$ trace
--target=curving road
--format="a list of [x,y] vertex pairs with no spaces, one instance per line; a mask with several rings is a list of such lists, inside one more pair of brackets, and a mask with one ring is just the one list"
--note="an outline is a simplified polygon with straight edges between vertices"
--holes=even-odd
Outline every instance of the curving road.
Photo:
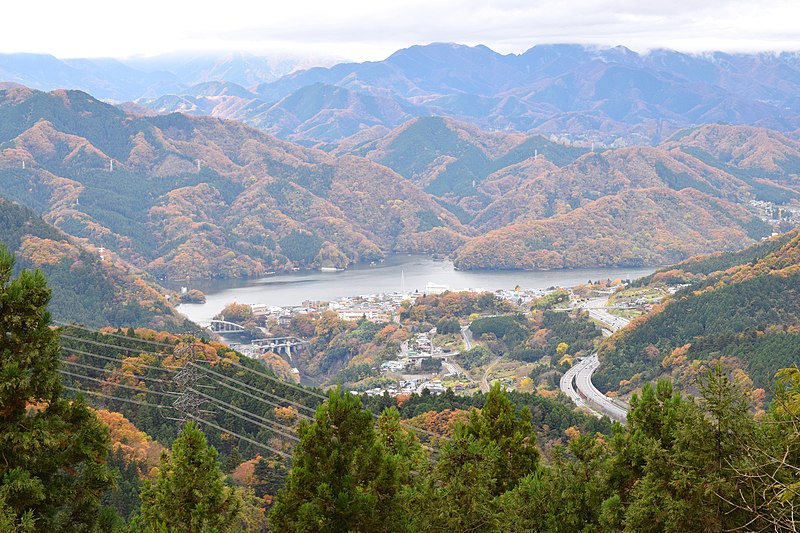
[[461,327],[461,334],[464,341],[465,347],[467,351],[472,349],[472,333],[470,329],[469,330],[469,324]]
[[598,390],[593,384],[591,380],[593,374],[600,364],[597,354],[595,353],[581,361],[580,366],[575,375],[575,386],[578,392],[593,411],[601,413],[608,416],[613,419],[625,423],[629,406],[620,400],[611,399]]
[[481,380],[480,388],[482,392],[488,393],[491,388],[489,377],[491,372],[497,364],[500,361],[501,357],[495,357],[489,364],[486,368]]
[[[561,391],[568,395],[578,406],[587,409],[597,416],[605,415],[624,424],[629,407],[625,402],[607,397],[594,386],[591,379],[594,372],[599,368],[600,364],[597,354],[593,353],[592,355],[583,359],[577,363],[562,376],[560,383]],[[627,319],[613,316],[605,310],[607,298],[596,298],[583,303],[580,307],[588,310],[591,317],[604,324],[611,333],[616,331],[629,323]]]
[[579,371],[583,369],[584,361],[580,361],[565,372],[560,381],[560,388],[578,407],[586,409],[596,416],[600,417],[603,415],[585,403],[581,396],[575,388],[575,380]]

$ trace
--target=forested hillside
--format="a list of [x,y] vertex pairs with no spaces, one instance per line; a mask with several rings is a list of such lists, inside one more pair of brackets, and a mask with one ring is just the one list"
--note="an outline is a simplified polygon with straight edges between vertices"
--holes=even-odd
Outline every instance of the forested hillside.
[[0,177],[5,196],[31,206],[61,230],[117,252],[121,257],[159,277],[236,277],[295,267],[344,267],[355,261],[374,260],[389,250],[449,252],[462,241],[465,230],[457,220],[418,187],[382,166],[354,157],[337,158],[279,140],[237,123],[178,115],[151,117],[132,116],[77,91],[40,92],[16,88],[0,92]]
[[170,330],[192,329],[193,325],[177,314],[165,298],[163,290],[145,273],[115,258],[101,259],[102,253],[95,249],[89,250],[42,220],[30,209],[0,198],[0,244],[17,255],[17,268],[39,268],[46,274],[53,290],[50,309],[57,320],[85,324],[98,327],[110,325],[119,326],[147,326]]
[[800,348],[800,230],[769,240],[737,253],[715,255],[693,259],[658,272],[643,282],[653,285],[684,282],[690,284],[649,315],[639,319],[607,341],[600,351],[602,366],[595,376],[596,383],[607,389],[629,389],[662,374],[671,375],[679,385],[689,387],[698,375],[718,362],[736,371],[741,382],[762,397],[774,394],[773,377],[778,369],[797,364]]
[[[592,152],[517,133],[482,132],[474,126],[439,117],[417,118],[380,138],[354,142],[332,154],[283,141],[236,122],[182,115],[146,116],[130,114],[77,91],[38,92],[16,86],[0,91],[0,181],[4,196],[32,208],[49,223],[95,247],[108,249],[124,260],[158,278],[172,279],[251,276],[295,268],[344,267],[396,252],[451,254],[460,268],[548,268],[626,265],[660,265],[703,252],[737,249],[772,231],[742,206],[753,199],[797,198],[800,190],[793,153],[800,153],[797,142],[776,133],[754,128],[706,125],[656,148],[635,147]],[[725,146],[746,141],[758,157],[728,157]],[[664,232],[663,224],[681,227],[681,240]]]
[[[26,532],[88,530],[139,532],[156,530],[281,531],[310,530],[420,531],[435,529],[458,531],[624,531],[725,530],[746,527],[791,531],[796,504],[796,445],[800,376],[794,367],[779,372],[776,401],[757,419],[749,409],[758,398],[736,374],[718,365],[695,380],[699,399],[682,398],[665,379],[633,396],[627,426],[613,425],[574,412],[564,403],[537,395],[504,392],[498,383],[484,396],[426,395],[368,399],[368,411],[357,397],[336,389],[328,395],[277,379],[258,362],[241,357],[222,344],[145,329],[95,331],[79,327],[50,328],[47,308],[50,292],[41,272],[12,274],[13,255],[0,250],[0,338],[3,416],[0,428],[5,460],[0,465],[0,529]],[[799,245],[794,241],[764,258],[764,270],[785,268]],[[726,275],[748,275],[733,268]]]

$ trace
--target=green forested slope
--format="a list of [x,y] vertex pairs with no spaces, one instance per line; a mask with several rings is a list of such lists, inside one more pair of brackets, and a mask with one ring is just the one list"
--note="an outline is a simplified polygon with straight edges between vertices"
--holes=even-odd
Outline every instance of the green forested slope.
[[17,254],[17,268],[40,268],[46,275],[53,292],[50,309],[57,320],[100,326],[150,326],[174,330],[191,328],[191,323],[180,317],[165,299],[158,286],[147,280],[146,274],[134,270],[122,263],[101,260],[97,252],[91,252],[68,239],[64,234],[42,220],[32,210],[0,198],[0,243]]
[[666,372],[686,383],[713,360],[722,360],[744,372],[755,388],[771,390],[775,371],[800,362],[800,232],[796,231],[734,254],[718,255],[685,262],[653,276],[650,282],[691,280],[691,285],[679,292],[662,307],[611,338],[601,349],[602,366],[596,375],[597,384],[607,389],[636,384]]

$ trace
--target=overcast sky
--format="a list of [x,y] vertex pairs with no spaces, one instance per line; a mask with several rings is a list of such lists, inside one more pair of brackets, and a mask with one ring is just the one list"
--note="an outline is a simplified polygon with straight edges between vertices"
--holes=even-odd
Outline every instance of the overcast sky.
[[332,56],[360,61],[382,59],[399,48],[439,41],[451,41],[469,45],[484,44],[501,53],[521,52],[538,43],[588,43],[625,46],[640,51],[662,47],[692,52],[713,50],[738,51],[800,50],[800,0],[487,0],[263,0],[259,1],[225,0],[212,3],[178,0],[140,0],[125,3],[106,0],[48,1],[43,2],[19,1],[4,3],[0,36],[0,52],[26,52],[49,53],[59,57],[125,57],[200,50],[293,51],[301,55]]

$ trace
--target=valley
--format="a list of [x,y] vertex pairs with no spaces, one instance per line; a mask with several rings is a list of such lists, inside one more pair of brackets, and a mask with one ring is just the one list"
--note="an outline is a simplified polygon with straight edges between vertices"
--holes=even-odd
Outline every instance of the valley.
[[[48,223],[84,243],[108,250],[121,260],[162,280],[253,277],[296,269],[339,269],[379,260],[393,253],[418,253],[451,256],[459,269],[540,269],[654,266],[677,262],[697,253],[738,249],[775,231],[763,218],[785,225],[800,192],[794,162],[800,155],[800,144],[779,133],[746,126],[703,126],[656,147],[622,148],[597,152],[572,148],[534,136],[486,132],[446,117],[417,118],[380,138],[336,155],[281,140],[235,122],[176,114],[156,116],[133,115],[76,91],[40,92],[14,87],[0,92],[0,178],[6,197],[35,209]],[[750,153],[721,159],[730,142],[749,142]],[[777,202],[788,207],[765,216],[757,202]]]
[[[590,44],[555,44],[526,36],[561,5],[542,10],[531,28],[521,29],[530,8],[468,6],[483,36],[509,11],[519,18],[496,47],[425,40],[359,62],[336,59],[334,27],[352,17],[350,50],[379,34],[384,49],[397,37],[372,21],[382,11],[402,20],[405,6],[318,6],[300,17],[288,15],[299,6],[217,6],[212,10],[140,5],[106,28],[121,35],[134,25],[154,52],[113,59],[0,51],[0,450],[0,531],[254,531],[477,531],[795,531],[800,455],[800,52],[773,48],[790,30],[770,32],[770,51],[685,51]],[[413,14],[414,35],[447,34],[464,15],[448,9],[447,22],[426,19],[440,7],[431,3]],[[157,22],[172,12],[166,34],[188,50],[158,50]],[[242,46],[287,47],[274,53],[216,50],[228,38]],[[650,7],[633,33],[640,36],[669,6]],[[81,35],[74,31],[57,48],[79,45]],[[570,13],[584,32],[592,18]],[[42,23],[36,37],[44,41],[54,28]],[[284,42],[297,25],[308,35]],[[207,23],[188,30],[188,21],[203,16]],[[115,37],[96,40],[112,51]]]

